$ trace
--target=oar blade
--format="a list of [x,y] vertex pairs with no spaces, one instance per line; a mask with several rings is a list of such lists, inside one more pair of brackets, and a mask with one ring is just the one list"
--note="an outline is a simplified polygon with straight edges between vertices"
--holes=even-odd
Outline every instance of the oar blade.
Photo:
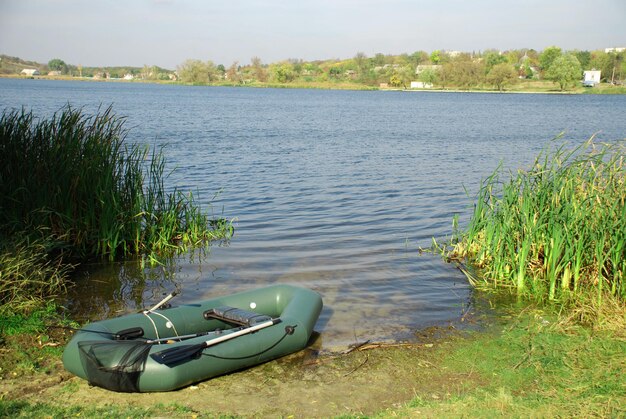
[[177,364],[197,356],[206,346],[205,342],[200,344],[178,346],[174,348],[166,349],[162,351],[154,353],[150,355],[157,363],[169,366]]
[[202,343],[193,345],[183,345],[161,351],[150,355],[156,362],[170,366],[190,359],[200,354],[206,348],[256,331],[276,324],[281,322],[281,318],[276,318],[250,327],[237,330],[220,336]]

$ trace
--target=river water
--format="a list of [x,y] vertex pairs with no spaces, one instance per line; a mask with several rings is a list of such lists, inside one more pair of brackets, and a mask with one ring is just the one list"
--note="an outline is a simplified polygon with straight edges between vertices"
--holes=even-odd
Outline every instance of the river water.
[[301,90],[179,86],[129,83],[0,79],[0,109],[24,107],[46,117],[68,103],[92,113],[111,104],[118,115],[126,117],[128,140],[156,147],[163,145],[171,174],[165,183],[192,192],[209,213],[235,220],[236,234],[229,243],[212,246],[207,255],[184,255],[163,268],[143,269],[135,262],[84,265],[66,304],[78,319],[97,319],[150,306],[174,289],[181,292],[174,302],[183,303],[273,283],[289,283],[312,288],[323,296],[325,307],[317,326],[327,349],[366,339],[379,340],[411,339],[415,330],[429,326],[457,325],[472,303],[472,293],[462,273],[436,256],[418,253],[418,247],[430,247],[432,237],[442,238],[450,234],[455,213],[466,224],[479,183],[500,164],[513,171],[531,165],[536,154],[563,131],[565,138],[579,144],[593,135],[608,141],[626,138],[626,96]]

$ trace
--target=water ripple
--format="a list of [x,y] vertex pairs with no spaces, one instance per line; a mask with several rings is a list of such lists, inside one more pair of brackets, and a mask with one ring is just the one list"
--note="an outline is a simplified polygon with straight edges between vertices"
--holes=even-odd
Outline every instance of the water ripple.
[[472,200],[482,179],[501,163],[512,170],[532,164],[534,155],[565,128],[568,138],[582,142],[598,131],[601,141],[625,138],[622,121],[626,110],[626,96],[595,96],[448,94],[251,89],[0,79],[0,107],[26,107],[46,115],[69,102],[90,112],[114,102],[115,112],[128,118],[129,141],[164,147],[170,173],[167,184],[191,192],[211,214],[235,219],[236,237],[226,246],[213,246],[207,258],[182,257],[168,269],[141,270],[136,263],[86,267],[69,304],[76,314],[97,318],[148,305],[176,286],[184,291],[177,299],[180,303],[273,283],[294,283],[320,291],[326,305],[316,329],[321,331],[325,348],[347,344],[358,339],[410,339],[417,328],[457,321],[470,300],[470,290],[460,271],[431,255],[418,256],[417,246],[429,247],[432,237],[445,237],[452,231],[452,217],[459,215],[462,223],[467,221]]

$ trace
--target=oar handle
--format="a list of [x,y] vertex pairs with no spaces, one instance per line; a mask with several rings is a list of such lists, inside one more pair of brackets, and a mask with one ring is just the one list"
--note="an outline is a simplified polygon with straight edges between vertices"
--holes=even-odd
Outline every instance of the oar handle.
[[150,339],[146,340],[146,343],[151,344],[157,344],[165,342],[175,341],[179,341],[193,338],[197,337],[211,333],[212,332],[208,332],[204,333],[200,333],[190,334],[179,336],[175,336],[156,339]]
[[231,339],[247,334],[252,333],[258,330],[277,324],[281,322],[280,318],[275,318],[258,324],[250,327],[245,328],[235,332],[223,335],[218,337],[204,342],[204,347],[206,348]]
[[147,312],[151,312],[161,307],[171,300],[171,299],[177,295],[177,293],[178,292],[174,291],[168,295],[158,303],[154,306],[148,310],[145,311]]

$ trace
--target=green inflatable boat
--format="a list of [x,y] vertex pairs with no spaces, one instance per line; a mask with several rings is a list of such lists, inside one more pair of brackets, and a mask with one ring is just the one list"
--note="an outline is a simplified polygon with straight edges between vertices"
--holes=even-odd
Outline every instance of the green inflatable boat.
[[275,285],[263,288],[176,307],[165,307],[171,295],[149,310],[89,324],[75,334],[64,350],[62,362],[68,371],[87,380],[93,385],[119,392],[150,392],[174,390],[207,379],[261,363],[301,350],[307,345],[322,308],[322,300],[319,294],[311,290],[289,285]]

